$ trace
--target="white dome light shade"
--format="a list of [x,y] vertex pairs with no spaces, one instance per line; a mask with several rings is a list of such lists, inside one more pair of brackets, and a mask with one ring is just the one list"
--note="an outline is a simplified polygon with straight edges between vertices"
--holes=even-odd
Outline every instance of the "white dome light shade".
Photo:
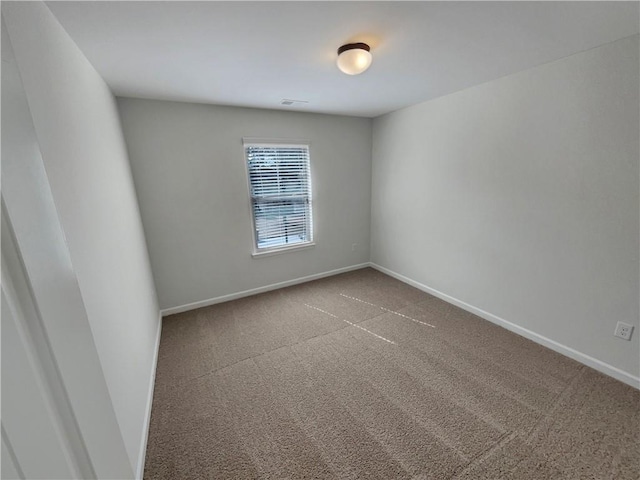
[[362,73],[368,69],[372,62],[372,56],[370,52],[370,47],[364,43],[354,43],[341,46],[338,50],[337,67],[344,73],[350,75],[357,75]]

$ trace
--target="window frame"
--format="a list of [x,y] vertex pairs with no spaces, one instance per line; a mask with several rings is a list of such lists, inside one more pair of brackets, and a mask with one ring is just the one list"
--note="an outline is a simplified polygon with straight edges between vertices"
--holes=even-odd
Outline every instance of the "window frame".
[[[315,246],[316,242],[316,236],[313,209],[314,203],[313,192],[311,160],[311,142],[307,140],[294,139],[279,139],[248,137],[242,137],[243,151],[243,160],[245,167],[245,173],[247,185],[247,194],[253,241],[252,253],[251,254],[254,258],[274,255],[306,249]],[[253,206],[253,200],[251,178],[247,153],[247,147],[251,146],[278,147],[299,147],[303,146],[307,148],[309,163],[308,173],[309,195],[308,205],[309,219],[309,227],[308,234],[311,240],[290,245],[281,245],[258,248],[258,240],[255,214]]]

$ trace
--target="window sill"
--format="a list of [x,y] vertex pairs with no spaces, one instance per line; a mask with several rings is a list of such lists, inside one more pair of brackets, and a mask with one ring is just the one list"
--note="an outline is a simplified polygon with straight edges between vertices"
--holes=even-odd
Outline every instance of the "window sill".
[[315,246],[315,242],[311,242],[307,243],[279,248],[275,248],[263,251],[253,252],[252,255],[255,259],[257,257],[262,257],[276,255],[309,248]]

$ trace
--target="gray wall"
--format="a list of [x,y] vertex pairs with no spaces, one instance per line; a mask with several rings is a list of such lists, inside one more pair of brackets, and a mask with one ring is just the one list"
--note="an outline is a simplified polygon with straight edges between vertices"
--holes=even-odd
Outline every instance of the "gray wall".
[[[347,267],[369,261],[371,166],[371,120],[367,119],[125,98],[119,98],[118,102],[145,230],[161,308],[177,307],[301,277]],[[309,140],[313,189],[314,247],[279,255],[252,258],[253,234],[242,137],[259,137]]]
[[[48,182],[32,119],[3,16],[1,36],[2,61],[1,82],[2,130],[1,134],[2,178],[1,192],[2,204],[1,248],[2,252],[2,373],[1,423],[2,435],[1,478],[131,478],[133,473],[115,413],[68,248]],[[12,465],[16,472],[6,472],[5,465]],[[12,7],[4,2],[3,9]]]
[[[40,2],[5,2],[2,9],[29,107],[48,182],[55,205],[64,234],[109,392],[131,464],[135,470],[144,452],[140,450],[146,437],[147,410],[159,327],[159,310],[131,173],[115,100],[108,87],[44,4]],[[77,361],[81,365],[85,361],[78,346]]]
[[[638,377],[639,369],[639,188],[638,37],[635,36],[377,118],[374,122],[372,197],[372,261],[413,280]],[[637,326],[631,343],[612,337],[617,320]]]

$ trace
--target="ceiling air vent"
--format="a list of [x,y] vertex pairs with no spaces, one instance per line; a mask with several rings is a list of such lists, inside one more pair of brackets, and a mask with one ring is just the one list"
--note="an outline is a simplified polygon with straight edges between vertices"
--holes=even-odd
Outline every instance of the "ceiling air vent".
[[308,101],[296,100],[288,99],[284,99],[282,100],[281,101],[281,105],[289,106],[296,105],[298,106],[303,105],[308,103]]

